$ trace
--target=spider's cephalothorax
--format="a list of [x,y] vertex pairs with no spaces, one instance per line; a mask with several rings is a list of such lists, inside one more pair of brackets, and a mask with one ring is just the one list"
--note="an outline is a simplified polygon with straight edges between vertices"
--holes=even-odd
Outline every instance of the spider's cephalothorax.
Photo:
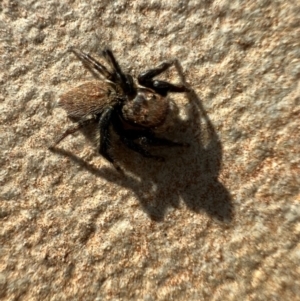
[[110,143],[110,138],[109,129],[111,125],[122,141],[126,146],[144,156],[162,160],[163,158],[150,154],[142,145],[146,144],[176,146],[186,145],[163,138],[156,137],[154,133],[154,129],[164,124],[169,112],[169,101],[167,97],[168,92],[187,92],[188,88],[183,85],[176,85],[160,80],[154,80],[153,78],[165,71],[173,65],[174,61],[161,63],[157,68],[146,71],[142,73],[138,76],[138,81],[139,87],[135,84],[131,75],[123,73],[111,50],[107,49],[103,50],[101,54],[109,66],[109,69],[89,55],[76,49],[72,48],[70,50],[76,55],[93,74],[101,78],[101,80],[87,82],[67,92],[60,97],[59,105],[66,110],[69,117],[76,121],[76,125],[68,129],[57,139],[51,147],[53,147],[70,134],[93,122],[97,122],[100,134],[99,149],[99,153],[105,157],[110,162],[114,163],[114,160],[109,151]]

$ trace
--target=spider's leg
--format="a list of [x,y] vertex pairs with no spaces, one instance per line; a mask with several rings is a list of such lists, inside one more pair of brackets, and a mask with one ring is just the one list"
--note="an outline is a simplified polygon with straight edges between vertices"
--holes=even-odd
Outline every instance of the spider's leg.
[[186,86],[182,85],[176,85],[169,83],[165,81],[157,80],[153,80],[154,77],[157,76],[162,73],[168,69],[173,65],[174,65],[175,61],[171,61],[169,62],[164,62],[160,64],[157,68],[151,69],[141,73],[138,77],[138,81],[140,85],[147,87],[152,89],[162,96],[166,96],[169,92],[176,92],[180,93],[184,92],[188,92],[189,90]]
[[149,151],[146,150],[137,143],[136,143],[130,139],[126,138],[128,137],[120,136],[121,137],[121,141],[129,148],[136,152],[137,152],[143,156],[143,157],[152,158],[158,161],[160,161],[162,162],[166,160],[163,158],[164,157],[152,155]]
[[88,54],[81,51],[72,47],[71,46],[70,51],[72,51],[89,69],[93,74],[93,69],[94,69],[103,77],[109,80],[113,80],[113,76],[105,66],[98,62],[98,61]]
[[151,154],[150,152],[145,149],[138,143],[134,142],[134,140],[144,137],[147,130],[143,131],[133,130],[124,130],[121,122],[117,116],[113,121],[114,130],[119,136],[122,142],[129,148],[145,157],[150,158],[156,159],[158,161],[164,161],[164,158],[160,156],[156,156]]
[[105,48],[102,52],[103,57],[105,58],[114,71],[113,75],[113,81],[114,81],[120,84],[123,90],[126,95],[131,96],[135,94],[136,92],[132,76],[123,72],[112,52],[109,48]]
[[99,154],[100,154],[109,161],[109,162],[114,163],[114,161],[112,157],[109,153],[108,151],[111,145],[110,144],[110,138],[109,127],[111,123],[112,118],[114,109],[113,107],[109,107],[104,110],[99,119],[98,125],[99,127],[100,135]]
[[49,146],[49,149],[53,149],[56,145],[69,135],[74,133],[80,129],[95,121],[96,120],[92,117],[90,118],[86,118],[88,119],[81,120],[71,127],[70,127],[55,140],[53,144]]
[[145,145],[147,144],[155,146],[171,146],[169,147],[178,146],[189,146],[189,144],[187,143],[183,143],[175,141],[169,140],[170,139],[156,137],[154,133],[148,130],[124,130],[123,135],[129,139],[134,140],[138,140],[138,142]]
[[105,48],[102,52],[103,57],[104,57],[112,68],[120,75],[124,75],[124,74],[120,66],[117,61],[112,52],[109,48]]
[[138,76],[138,80],[141,85],[145,82],[151,80],[152,80],[152,78],[159,75],[164,72],[168,69],[173,65],[174,65],[174,61],[170,61],[168,62],[164,62],[160,64],[160,65],[153,69],[148,70],[143,72]]
[[186,147],[190,145],[189,144],[170,140],[169,139],[156,137],[153,135],[149,136],[144,136],[140,138],[140,142],[144,144],[149,144],[155,146],[167,146],[174,147],[178,146],[182,147],[182,146]]

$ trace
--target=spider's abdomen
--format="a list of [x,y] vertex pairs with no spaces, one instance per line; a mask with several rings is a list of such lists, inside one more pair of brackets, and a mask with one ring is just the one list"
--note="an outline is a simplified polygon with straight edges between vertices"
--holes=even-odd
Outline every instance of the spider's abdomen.
[[138,92],[135,98],[126,102],[122,109],[122,113],[125,120],[133,124],[134,124],[149,128],[154,128],[159,126],[163,124],[166,119],[168,113],[169,107],[169,103],[167,99],[147,89],[138,89]]
[[60,96],[58,103],[58,105],[64,109],[67,113],[69,117],[74,118],[82,118],[88,115],[95,114],[102,112],[104,108],[110,105],[114,105],[116,102],[116,92],[114,88],[108,83],[104,81],[90,81],[85,83],[84,83],[79,86],[72,89]]

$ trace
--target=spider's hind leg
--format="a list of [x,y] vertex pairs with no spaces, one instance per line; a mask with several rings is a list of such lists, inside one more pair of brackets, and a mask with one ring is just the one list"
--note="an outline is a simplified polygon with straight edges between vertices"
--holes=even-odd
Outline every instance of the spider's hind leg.
[[95,59],[90,55],[79,50],[71,46],[69,50],[75,54],[84,64],[93,75],[95,74],[94,70],[98,71],[97,75],[99,74],[106,79],[111,80],[113,79],[113,74],[102,64]]
[[137,93],[136,92],[133,79],[131,75],[123,72],[113,53],[109,48],[105,48],[102,52],[103,56],[111,67],[113,71],[112,76],[112,80],[115,82],[120,84],[122,88],[124,93],[129,96],[133,96]]
[[75,125],[74,125],[65,130],[54,142],[54,143],[49,146],[49,150],[54,149],[55,146],[68,136],[74,133],[80,129],[94,122],[94,118],[89,118],[78,121]]
[[103,57],[105,58],[108,63],[118,74],[123,75],[123,71],[122,71],[120,66],[113,54],[113,53],[109,48],[105,48],[102,52]]

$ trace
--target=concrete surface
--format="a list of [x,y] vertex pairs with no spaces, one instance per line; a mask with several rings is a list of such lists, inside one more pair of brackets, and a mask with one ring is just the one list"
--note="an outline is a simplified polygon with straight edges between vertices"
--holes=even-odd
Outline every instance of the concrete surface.
[[[228,1],[57,1],[4,0],[0,5],[0,155],[0,299],[7,300],[300,300],[300,224],[300,175],[299,135],[300,129],[300,1]],[[72,135],[62,142],[55,153],[46,148],[71,123],[63,110],[53,106],[61,93],[93,78],[75,56],[67,51],[71,45],[97,56],[98,50],[107,45],[113,49],[122,67],[135,76],[165,60],[177,58],[180,64],[165,74],[165,78],[173,82],[185,81],[195,90],[187,95],[170,95],[179,110],[163,136],[190,143],[190,148],[153,148],[153,153],[166,156],[166,163],[146,159],[127,149],[115,138],[113,152],[124,171],[123,175],[114,170],[113,166],[98,155],[92,128]]]

